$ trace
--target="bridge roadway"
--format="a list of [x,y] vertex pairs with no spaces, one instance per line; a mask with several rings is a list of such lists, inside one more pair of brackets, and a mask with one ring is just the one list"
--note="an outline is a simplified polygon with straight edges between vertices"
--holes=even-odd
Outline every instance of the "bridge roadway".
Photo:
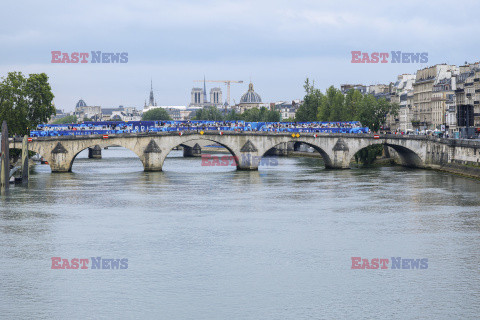
[[[300,142],[312,147],[321,154],[327,168],[338,169],[348,168],[356,152],[370,145],[383,144],[394,149],[399,155],[402,165],[410,167],[429,168],[438,168],[449,163],[474,163],[479,164],[480,156],[478,151],[480,143],[476,141],[445,139],[441,139],[424,136],[398,135],[382,135],[376,140],[373,135],[365,134],[300,133],[298,138],[286,133],[260,132],[229,132],[207,131],[202,134],[196,131],[184,131],[184,132],[130,133],[111,135],[105,140],[102,135],[42,137],[34,138],[28,145],[28,149],[37,153],[44,157],[50,165],[52,172],[69,172],[76,157],[81,151],[98,145],[102,147],[116,145],[124,147],[134,152],[142,161],[145,171],[161,171],[165,158],[172,149],[180,145],[187,145],[194,140],[204,140],[216,143],[226,148],[237,160],[237,170],[257,170],[262,157],[272,148],[284,145],[289,142]],[[17,139],[10,139],[10,148],[21,148],[21,141]]]

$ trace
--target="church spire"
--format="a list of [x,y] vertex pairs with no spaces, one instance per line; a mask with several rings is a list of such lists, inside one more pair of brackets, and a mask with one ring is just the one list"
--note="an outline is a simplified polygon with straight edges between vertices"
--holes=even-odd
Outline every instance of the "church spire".
[[149,99],[149,106],[153,106],[155,102],[153,92],[153,82],[151,78],[151,89]]

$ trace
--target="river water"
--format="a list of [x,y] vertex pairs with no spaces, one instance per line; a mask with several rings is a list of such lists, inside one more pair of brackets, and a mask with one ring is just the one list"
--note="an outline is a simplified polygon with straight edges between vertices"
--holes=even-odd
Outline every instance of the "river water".
[[[237,172],[234,167],[201,166],[201,159],[183,158],[180,151],[172,151],[165,163],[163,172],[145,173],[139,159],[130,151],[120,148],[103,149],[103,160],[88,159],[84,150],[75,161],[72,174],[51,174],[48,166],[37,165],[27,188],[13,187],[7,197],[0,198],[0,319],[113,319],[379,319],[479,319],[480,312],[480,182],[446,173],[391,167],[335,171],[325,170],[317,158],[278,158],[278,165],[264,166],[257,172]],[[52,269],[52,257],[81,258],[128,259],[128,269],[66,269]],[[352,257],[380,258],[429,259],[426,269],[390,269],[352,269]]]

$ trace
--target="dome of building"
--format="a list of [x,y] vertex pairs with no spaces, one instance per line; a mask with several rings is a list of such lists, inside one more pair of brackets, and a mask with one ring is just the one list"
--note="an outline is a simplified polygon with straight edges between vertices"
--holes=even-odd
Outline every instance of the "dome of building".
[[240,100],[240,103],[246,103],[244,104],[253,103],[261,103],[262,101],[260,95],[254,91],[252,82],[251,84],[250,82],[248,91],[244,94],[242,96]]
[[83,99],[81,99],[77,102],[76,107],[77,108],[84,107],[88,106],[87,105]]

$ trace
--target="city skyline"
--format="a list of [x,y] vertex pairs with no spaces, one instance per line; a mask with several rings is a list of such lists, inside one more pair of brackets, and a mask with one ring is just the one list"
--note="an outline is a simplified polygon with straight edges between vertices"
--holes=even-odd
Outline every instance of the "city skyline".
[[[445,1],[437,1],[435,6],[411,1],[380,6],[378,1],[368,6],[353,1],[312,3],[306,0],[298,4],[268,1],[235,3],[211,1],[202,5],[187,0],[174,3],[141,1],[119,5],[113,2],[97,3],[85,1],[80,4],[54,2],[47,8],[31,0],[20,4],[8,3],[0,15],[3,27],[0,37],[3,49],[0,53],[0,77],[11,71],[20,71],[26,74],[44,72],[48,74],[57,107],[71,112],[80,96],[90,104],[106,106],[141,106],[148,93],[149,81],[153,78],[155,99],[159,105],[187,105],[190,100],[190,89],[197,85],[192,81],[204,77],[208,79],[237,79],[245,82],[231,87],[232,105],[247,89],[250,78],[265,101],[301,99],[304,95],[303,84],[308,76],[322,90],[331,85],[338,87],[344,83],[378,84],[392,82],[399,75],[442,63],[460,65],[477,61],[480,45],[474,42],[480,23],[475,17],[480,5],[473,1],[464,1],[461,6]],[[128,52],[128,64],[51,64],[51,51],[69,52]],[[351,51],[368,52],[428,52],[428,63],[351,64]],[[21,24],[15,23],[15,17],[6,13],[20,10],[24,18]]]
[[[420,70],[427,69],[436,65],[446,65],[446,63],[439,63],[437,64],[416,70],[410,73],[400,73],[396,75],[389,81],[381,83],[380,82],[372,83],[348,82],[349,81],[341,82],[337,85],[332,84],[335,88],[340,89],[345,85],[350,86],[362,85],[367,87],[371,86],[392,84],[396,82],[398,76],[407,75],[415,75]],[[136,105],[128,105],[128,107],[134,107],[140,110],[145,104],[148,106],[149,95],[153,92],[154,101],[157,101],[157,94],[151,78],[150,80],[150,90],[143,102]],[[277,99],[273,98],[273,100],[263,101],[263,104],[284,101],[286,102],[296,100],[302,100],[305,93],[302,92],[301,96],[284,99]],[[244,94],[248,89],[249,84],[254,82],[247,81],[242,84],[236,84],[239,86],[247,87],[243,93],[242,91],[238,97],[232,97],[231,105],[235,105],[234,100],[237,105],[240,100],[240,96]],[[163,104],[158,102],[154,105],[160,107],[181,106],[189,107],[190,101],[173,104]],[[207,88],[209,93],[210,89],[212,89],[220,87],[223,93],[226,91],[225,85],[211,84]],[[127,107],[127,105],[121,103],[106,105],[105,106],[93,103],[87,105],[96,105],[104,107],[115,107],[120,106]],[[205,83],[200,85],[193,85],[189,90],[193,88],[199,88],[203,90]],[[77,104],[79,100],[87,100],[82,96],[73,101],[73,105]],[[332,85],[329,85],[320,89],[324,91]],[[480,60],[478,60],[470,63],[480,63]],[[469,63],[456,65],[459,66],[468,65]],[[75,107],[71,109],[73,110],[65,109],[65,111],[73,111]],[[222,102],[226,101],[225,95]],[[207,101],[208,99],[208,94],[207,95]]]

